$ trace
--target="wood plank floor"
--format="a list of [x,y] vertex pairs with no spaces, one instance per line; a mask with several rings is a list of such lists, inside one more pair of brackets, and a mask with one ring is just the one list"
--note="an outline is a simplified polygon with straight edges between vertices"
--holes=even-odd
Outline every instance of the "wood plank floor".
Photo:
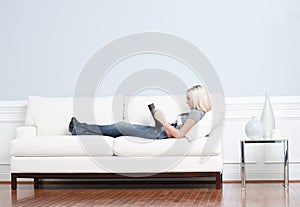
[[287,191],[283,188],[281,183],[249,183],[246,190],[242,190],[239,183],[229,184],[223,184],[223,190],[214,189],[213,186],[207,185],[138,185],[133,186],[131,185],[114,186],[108,185],[101,186],[87,185],[46,185],[39,189],[33,189],[33,185],[23,184],[19,184],[17,191],[11,191],[9,184],[0,184],[0,207],[13,206],[24,206],[28,207],[33,206],[89,206],[178,206],[206,206],[241,207],[245,206],[250,207],[275,207],[300,206],[300,183],[290,183],[290,187]]

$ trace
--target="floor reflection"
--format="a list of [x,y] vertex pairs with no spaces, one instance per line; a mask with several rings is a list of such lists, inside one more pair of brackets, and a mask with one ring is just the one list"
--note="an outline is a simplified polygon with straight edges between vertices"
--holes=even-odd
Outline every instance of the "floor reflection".
[[278,185],[274,184],[250,184],[245,188],[241,188],[240,195],[240,199],[242,206],[242,207],[251,206],[270,206],[274,207],[278,206],[283,207],[289,207],[290,205],[290,200],[289,189],[287,189]]

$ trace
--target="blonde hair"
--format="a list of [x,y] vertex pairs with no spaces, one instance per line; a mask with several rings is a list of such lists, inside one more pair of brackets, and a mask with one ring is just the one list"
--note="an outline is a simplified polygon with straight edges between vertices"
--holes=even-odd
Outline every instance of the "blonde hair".
[[209,95],[207,91],[203,86],[199,85],[195,85],[186,91],[186,95],[190,98],[194,109],[197,109],[202,111],[207,112],[212,109],[211,102]]

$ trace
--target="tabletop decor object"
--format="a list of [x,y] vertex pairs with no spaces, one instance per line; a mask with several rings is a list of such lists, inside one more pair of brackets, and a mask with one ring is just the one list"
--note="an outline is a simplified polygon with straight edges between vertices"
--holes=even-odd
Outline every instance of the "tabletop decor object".
[[264,134],[264,130],[263,123],[254,116],[253,116],[251,120],[247,122],[246,126],[245,127],[245,132],[248,138],[252,139],[253,140],[257,140],[262,138]]
[[273,110],[271,105],[268,93],[266,91],[265,97],[265,101],[263,110],[261,118],[262,124],[263,122],[264,133],[263,137],[266,139],[271,139],[272,137],[272,131],[275,127],[275,122]]

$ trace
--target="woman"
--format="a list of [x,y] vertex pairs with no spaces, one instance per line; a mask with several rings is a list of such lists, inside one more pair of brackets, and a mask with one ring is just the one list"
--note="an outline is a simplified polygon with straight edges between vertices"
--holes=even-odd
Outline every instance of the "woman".
[[124,136],[133,136],[151,139],[179,138],[185,137],[186,133],[199,121],[201,120],[205,113],[211,110],[211,102],[208,93],[204,87],[200,85],[197,85],[187,90],[186,95],[188,107],[192,110],[188,113],[179,114],[176,122],[170,124],[165,120],[160,112],[154,109],[154,117],[161,125],[153,127],[154,126],[137,125],[124,122],[119,122],[115,124],[107,125],[100,125],[81,123],[77,121],[75,117],[72,118],[69,127],[69,131],[74,135],[103,135],[115,137]]

